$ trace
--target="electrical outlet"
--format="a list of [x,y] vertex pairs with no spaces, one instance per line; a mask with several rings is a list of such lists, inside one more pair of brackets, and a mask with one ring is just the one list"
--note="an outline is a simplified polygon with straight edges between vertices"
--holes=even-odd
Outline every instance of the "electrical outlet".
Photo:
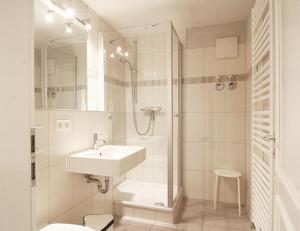
[[71,121],[69,120],[56,120],[56,131],[69,131],[71,128]]

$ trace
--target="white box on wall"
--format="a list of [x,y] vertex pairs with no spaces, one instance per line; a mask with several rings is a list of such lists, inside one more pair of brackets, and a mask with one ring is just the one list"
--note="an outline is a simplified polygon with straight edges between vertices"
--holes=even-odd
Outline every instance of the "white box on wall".
[[218,59],[227,58],[231,58],[238,57],[238,37],[225,37],[227,38],[222,38],[216,39],[216,58]]

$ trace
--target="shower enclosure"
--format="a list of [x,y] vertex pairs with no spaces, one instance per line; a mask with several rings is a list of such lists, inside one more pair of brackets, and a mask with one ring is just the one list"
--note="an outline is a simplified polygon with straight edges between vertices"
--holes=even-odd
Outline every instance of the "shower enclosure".
[[126,136],[125,141],[126,145],[137,145],[146,147],[146,160],[139,166],[133,169],[124,177],[118,180],[118,184],[114,187],[114,199],[115,203],[165,208],[172,208],[176,200],[181,194],[182,183],[181,176],[181,66],[181,43],[171,23],[162,23],[125,29],[120,31],[121,36],[113,38],[109,41],[111,49],[109,57],[118,60],[124,64],[125,78],[125,112]]

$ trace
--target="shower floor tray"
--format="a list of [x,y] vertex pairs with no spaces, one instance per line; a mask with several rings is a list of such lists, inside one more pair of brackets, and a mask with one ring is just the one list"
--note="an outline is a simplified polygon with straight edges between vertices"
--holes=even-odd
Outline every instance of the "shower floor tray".
[[[130,180],[125,180],[120,183],[114,187],[114,191],[113,196],[115,202],[120,203],[124,202],[132,204],[149,206],[162,207],[167,207],[167,184],[149,182]],[[177,192],[177,186],[173,186],[174,192]],[[177,193],[174,193],[173,198],[175,200]]]

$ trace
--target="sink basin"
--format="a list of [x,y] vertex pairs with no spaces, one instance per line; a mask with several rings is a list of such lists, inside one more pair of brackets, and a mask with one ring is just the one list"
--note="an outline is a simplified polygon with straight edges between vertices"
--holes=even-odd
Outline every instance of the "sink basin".
[[69,172],[87,174],[106,176],[111,176],[118,177],[124,174],[141,163],[146,159],[146,151],[145,147],[133,146],[109,145],[104,146],[96,150],[89,150],[77,153],[71,155],[66,158],[66,170]]

